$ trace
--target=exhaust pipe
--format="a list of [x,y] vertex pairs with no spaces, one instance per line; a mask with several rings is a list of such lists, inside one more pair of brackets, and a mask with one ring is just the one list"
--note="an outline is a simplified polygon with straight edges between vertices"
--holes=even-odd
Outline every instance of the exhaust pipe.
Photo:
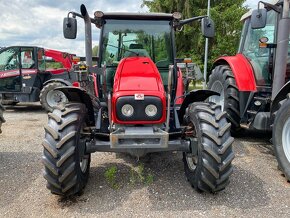
[[89,16],[86,8],[84,4],[83,3],[80,7],[80,10],[82,15],[84,19],[85,27],[85,45],[86,59],[86,63],[89,68],[92,67],[92,41],[91,24],[91,20]]

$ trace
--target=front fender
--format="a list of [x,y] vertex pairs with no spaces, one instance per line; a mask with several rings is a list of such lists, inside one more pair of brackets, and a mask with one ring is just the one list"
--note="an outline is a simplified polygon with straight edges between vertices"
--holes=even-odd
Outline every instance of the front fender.
[[220,94],[214,91],[210,90],[193,90],[186,95],[184,100],[179,110],[178,115],[179,121],[182,122],[184,114],[185,114],[186,109],[190,103],[197,102],[204,101],[209,97],[213,95],[220,95]]
[[241,91],[256,91],[256,83],[254,73],[251,65],[245,56],[241,54],[238,54],[234,56],[225,56],[221,57],[215,61],[213,67],[215,67],[218,65],[225,64],[229,65],[234,75],[237,86],[240,92]]
[[94,97],[89,95],[85,90],[80,88],[69,86],[67,87],[60,87],[55,89],[55,90],[59,90],[63,92],[66,96],[67,97],[69,102],[77,102],[85,104],[88,110],[89,118],[89,123],[92,125],[96,124],[95,123],[95,117],[94,112],[99,109],[99,103]]

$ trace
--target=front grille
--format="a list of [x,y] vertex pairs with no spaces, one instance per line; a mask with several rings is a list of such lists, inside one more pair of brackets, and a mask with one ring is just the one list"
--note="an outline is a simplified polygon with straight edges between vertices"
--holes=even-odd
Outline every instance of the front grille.
[[[135,96],[124,96],[118,98],[116,104],[116,113],[118,120],[123,121],[156,121],[161,119],[162,117],[162,103],[160,98],[158,97],[150,96],[146,96],[145,95],[144,100],[135,100]],[[128,117],[124,116],[121,111],[122,106],[126,104],[129,104],[133,106],[134,110],[134,112],[132,116]],[[145,112],[145,109],[148,104],[154,104],[157,108],[157,113],[155,116],[151,117],[147,116]]]

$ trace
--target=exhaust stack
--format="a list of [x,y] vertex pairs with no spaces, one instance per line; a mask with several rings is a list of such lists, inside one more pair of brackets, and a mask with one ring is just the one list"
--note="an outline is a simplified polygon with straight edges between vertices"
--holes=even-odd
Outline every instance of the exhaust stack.
[[81,13],[84,19],[85,27],[85,47],[86,59],[86,63],[89,68],[92,67],[92,41],[91,24],[91,19],[88,14],[87,10],[84,4],[83,3],[80,7]]

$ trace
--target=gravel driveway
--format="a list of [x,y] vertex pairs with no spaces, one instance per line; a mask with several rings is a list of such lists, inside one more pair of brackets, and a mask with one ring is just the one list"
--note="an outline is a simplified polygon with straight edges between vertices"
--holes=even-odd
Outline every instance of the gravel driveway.
[[[48,121],[45,113],[38,104],[29,104],[7,109],[5,116],[6,122],[3,126],[3,132],[0,136],[0,217],[141,217],[249,217],[290,217],[290,185],[277,169],[277,164],[269,140],[269,134],[259,134],[253,133],[235,140],[234,146],[236,157],[234,161],[234,172],[232,176],[230,185],[223,191],[215,195],[202,193],[198,193],[191,188],[184,175],[180,153],[172,153],[152,154],[138,161],[134,158],[126,155],[117,155],[113,153],[98,153],[92,154],[91,172],[88,184],[83,195],[69,199],[63,199],[49,193],[45,186],[45,181],[42,175],[42,166],[41,162],[42,150],[41,142],[44,134],[43,126]],[[114,173],[109,173],[114,169],[118,170]]]

